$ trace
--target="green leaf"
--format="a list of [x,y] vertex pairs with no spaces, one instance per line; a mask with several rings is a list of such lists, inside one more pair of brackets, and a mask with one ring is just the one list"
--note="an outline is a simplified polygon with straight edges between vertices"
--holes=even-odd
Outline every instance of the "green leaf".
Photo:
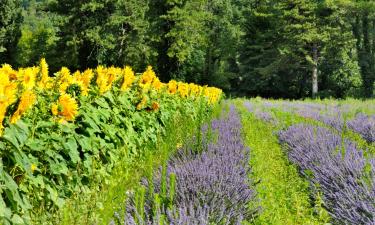
[[51,163],[50,165],[50,169],[52,173],[58,175],[62,174],[67,175],[68,171],[69,171],[65,163],[61,162],[59,163]]
[[53,203],[60,208],[64,205],[64,200],[58,196],[58,194],[56,190],[50,186],[47,186],[47,190],[49,191],[49,196]]
[[66,150],[68,150],[69,157],[70,157],[73,163],[76,163],[81,160],[80,159],[78,150],[78,146],[76,141],[73,137],[69,137],[63,145]]
[[8,208],[7,208],[5,203],[2,197],[2,195],[0,195],[0,218],[3,218],[10,219],[11,215],[11,210]]
[[3,137],[2,138],[6,140],[12,144],[15,148],[19,149],[23,146],[29,135],[29,130],[26,124],[21,121],[19,121],[15,124],[10,124],[10,126],[6,128],[5,128]]
[[22,218],[23,217],[18,216],[20,215],[14,214],[13,215],[11,220],[12,224],[24,224],[24,222]]

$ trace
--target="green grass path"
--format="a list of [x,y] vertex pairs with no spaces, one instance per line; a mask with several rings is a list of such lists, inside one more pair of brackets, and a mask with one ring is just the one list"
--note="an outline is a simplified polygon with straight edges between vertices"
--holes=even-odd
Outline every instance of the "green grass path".
[[241,101],[241,106],[238,107],[241,114],[243,125],[243,135],[245,144],[250,147],[251,151],[250,161],[251,167],[251,178],[256,185],[256,189],[259,200],[259,204],[261,211],[254,224],[275,224],[279,225],[300,224],[326,224],[329,219],[327,212],[321,207],[319,201],[311,203],[309,196],[309,189],[307,181],[300,177],[295,166],[288,161],[274,133],[277,129],[268,124],[257,119],[243,107]]

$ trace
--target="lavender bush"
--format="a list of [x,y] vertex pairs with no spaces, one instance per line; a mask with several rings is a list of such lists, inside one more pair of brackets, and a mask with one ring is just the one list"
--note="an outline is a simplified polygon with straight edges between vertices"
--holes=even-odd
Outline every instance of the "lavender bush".
[[[191,148],[183,148],[173,157],[169,161],[165,172],[160,171],[156,174],[152,182],[143,181],[147,191],[151,184],[153,190],[142,195],[145,199],[144,207],[139,208],[139,196],[132,196],[127,204],[127,209],[124,224],[159,224],[163,223],[174,224],[240,224],[242,220],[251,219],[257,211],[248,207],[250,201],[254,201],[255,195],[248,178],[249,166],[249,149],[243,145],[241,134],[241,121],[233,105],[231,106],[226,119],[214,120],[211,125],[212,130],[218,134],[217,140],[209,142],[203,142],[205,151],[198,154]],[[175,182],[171,181],[171,174],[176,176]],[[202,135],[207,136],[207,127]],[[174,199],[169,199],[172,194]]]
[[363,138],[364,139],[369,142],[375,142],[375,115],[370,116],[360,113],[354,118],[354,119],[347,122],[347,124],[348,128],[360,134]]
[[358,149],[355,144],[347,140],[343,140],[340,136],[325,128],[302,124],[290,126],[287,130],[279,132],[279,140],[286,145],[288,149],[288,155],[291,161],[295,163],[300,167],[303,174],[310,179],[313,187],[317,187],[323,192],[323,199],[329,212],[337,224],[375,224],[375,159],[367,160],[364,156],[362,150]]
[[[277,119],[271,115],[272,114],[266,111],[260,111],[260,110],[255,108],[250,102],[244,102],[245,109],[246,107],[248,111],[254,113],[255,117],[266,122],[275,123],[277,123]],[[270,108],[270,106],[266,105],[265,104],[265,108]]]

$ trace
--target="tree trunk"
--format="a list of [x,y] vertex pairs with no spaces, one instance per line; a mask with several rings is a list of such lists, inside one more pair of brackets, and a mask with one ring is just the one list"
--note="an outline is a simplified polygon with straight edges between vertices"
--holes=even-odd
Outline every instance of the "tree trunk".
[[316,42],[315,44],[314,42],[312,51],[313,55],[313,60],[312,77],[312,96],[314,99],[317,95],[318,91],[318,48]]

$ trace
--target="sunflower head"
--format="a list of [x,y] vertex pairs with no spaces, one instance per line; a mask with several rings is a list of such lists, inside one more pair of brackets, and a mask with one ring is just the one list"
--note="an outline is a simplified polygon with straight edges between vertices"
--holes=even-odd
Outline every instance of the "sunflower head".
[[[58,104],[58,109],[60,108],[61,110],[57,110],[58,112],[57,114],[61,116],[62,116],[63,119],[67,121],[74,121],[74,120],[78,113],[78,105],[75,99],[68,94],[63,94],[59,97]],[[52,106],[52,113],[56,113],[56,107]]]
[[146,105],[148,100],[146,96],[145,95],[141,98],[143,99],[138,103],[136,107],[138,109],[136,110],[140,110],[143,109]]
[[131,67],[127,66],[123,69],[123,82],[121,86],[121,90],[123,91],[127,90],[131,86],[134,81],[135,77],[135,74]]
[[58,107],[59,109],[58,104],[54,103],[53,105],[52,103],[51,110],[52,115],[57,116],[59,112],[59,111]]
[[22,114],[23,114],[35,104],[37,98],[35,93],[31,90],[26,90],[22,95],[18,106],[16,111],[12,116],[10,121],[11,123],[15,123],[21,118]]
[[158,102],[154,101],[152,104],[152,109],[153,111],[157,111],[160,107]]
[[146,84],[150,84],[152,83],[154,78],[156,78],[156,75],[151,66],[148,66],[146,70],[141,76],[139,80],[139,86],[143,88],[145,87],[149,87],[150,86]]
[[17,71],[13,70],[11,66],[8,64],[4,64],[0,69],[0,74],[2,74],[7,75],[10,80],[17,80],[18,76],[18,75]]
[[29,68],[21,69],[20,70],[20,76],[21,82],[24,88],[24,89],[28,90],[33,89],[36,83],[36,76],[39,71],[39,68],[35,67],[27,67]]
[[168,87],[168,93],[173,94],[175,94],[177,91],[177,82],[175,80],[171,80],[170,82],[169,80]]

